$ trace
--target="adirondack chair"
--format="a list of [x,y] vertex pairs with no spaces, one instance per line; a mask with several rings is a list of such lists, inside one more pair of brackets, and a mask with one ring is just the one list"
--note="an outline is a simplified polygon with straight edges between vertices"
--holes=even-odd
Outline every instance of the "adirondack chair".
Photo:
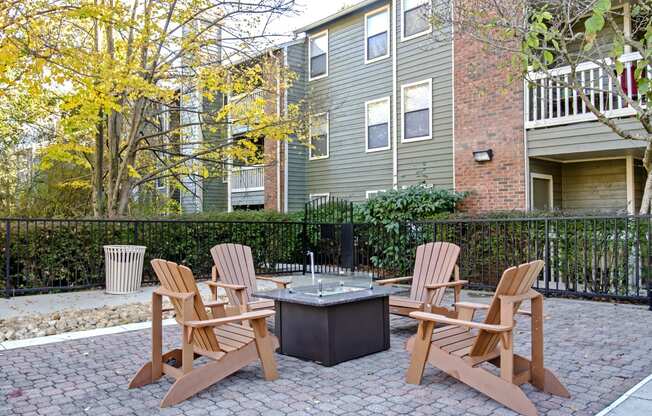
[[290,282],[270,277],[256,276],[251,248],[240,244],[219,244],[210,249],[215,264],[212,269],[212,281],[208,282],[213,301],[217,299],[217,288],[225,289],[229,302],[227,314],[239,313],[263,309],[274,309],[274,301],[257,299],[251,296],[256,290],[256,280],[264,280],[274,282],[278,288],[285,288]]
[[[413,276],[395,278],[376,281],[377,284],[384,285],[412,281],[409,297],[399,296],[389,296],[390,313],[406,316],[415,311],[428,311],[452,317],[457,317],[457,311],[439,306],[444,295],[446,288],[453,287],[455,302],[460,302],[461,288],[467,281],[460,280],[459,269],[457,265],[460,249],[457,245],[445,242],[431,242],[417,247]],[[449,281],[453,274],[455,280]],[[468,316],[469,320],[473,316]]]
[[[412,355],[406,379],[409,384],[420,384],[425,366],[427,362],[511,409],[527,416],[537,416],[536,408],[519,386],[527,382],[544,392],[568,398],[570,394],[554,374],[543,366],[543,296],[530,288],[543,267],[543,261],[536,261],[507,269],[502,276],[490,305],[467,303],[458,303],[457,307],[471,309],[488,309],[483,323],[451,318],[426,312],[413,312],[409,316],[420,321],[416,336],[410,339],[406,346]],[[530,360],[514,353],[513,342],[514,316],[518,312],[532,317],[532,355]],[[490,363],[500,368],[500,377],[479,366],[484,363]],[[531,301],[531,312],[519,310],[521,302]],[[446,325],[435,329],[435,324]]]
[[[150,262],[161,284],[160,288],[154,291],[152,301],[152,359],[141,368],[130,382],[129,389],[152,383],[166,374],[176,379],[161,402],[161,408],[179,403],[206,388],[259,359],[265,380],[275,380],[278,376],[276,365],[273,353],[279,346],[277,338],[267,331],[266,318],[273,315],[274,311],[264,310],[249,312],[236,316],[209,319],[206,308],[190,269],[164,260],[157,259]],[[182,348],[173,349],[165,353],[162,352],[162,300],[164,296],[169,298],[173,306],[178,324],[183,327]],[[210,359],[209,363],[193,369],[193,361],[201,356]],[[248,322],[250,326],[241,325],[240,322]]]

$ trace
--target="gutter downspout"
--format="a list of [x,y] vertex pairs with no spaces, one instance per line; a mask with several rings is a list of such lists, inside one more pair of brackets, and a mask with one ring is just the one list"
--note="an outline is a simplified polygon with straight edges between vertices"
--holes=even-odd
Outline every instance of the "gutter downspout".
[[[281,212],[281,189],[280,178],[281,174],[280,151],[281,144],[277,140],[276,145],[276,195],[277,193],[276,202],[276,207],[278,212]],[[280,68],[278,68],[276,75],[276,109],[277,117],[281,118],[280,117],[281,113],[280,78]],[[278,61],[275,56],[275,61]]]
[[[285,153],[284,157],[285,161],[284,168],[284,203],[283,212],[288,213],[289,199],[288,185],[289,179],[289,144],[287,140],[285,142]],[[288,87],[286,83],[284,93],[283,114],[287,116],[288,98]],[[289,50],[287,46],[283,50],[284,55],[283,62],[284,62],[283,67],[288,69],[288,54]]]
[[397,114],[398,110],[397,105],[397,18],[397,0],[393,0],[392,3],[392,90],[393,88],[392,95],[392,132],[393,136],[392,157],[392,185],[393,189],[398,189],[398,125],[397,127],[398,119]]

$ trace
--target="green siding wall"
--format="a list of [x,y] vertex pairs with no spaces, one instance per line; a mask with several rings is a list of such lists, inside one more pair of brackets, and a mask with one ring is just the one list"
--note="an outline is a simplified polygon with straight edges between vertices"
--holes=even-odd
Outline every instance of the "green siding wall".
[[[288,144],[288,187],[287,191],[288,203],[288,210],[291,212],[302,210],[307,199],[306,169],[307,155],[307,149],[305,145],[294,138]],[[286,50],[286,58],[289,69],[295,73],[296,78],[290,87],[287,92],[287,101],[288,105],[302,105],[305,94],[306,88],[305,43],[290,45]]]
[[[544,156],[552,156],[561,154],[632,149],[644,147],[644,143],[626,140],[621,138],[600,122],[594,121],[553,127],[533,129],[527,131],[528,153],[529,157]],[[618,123],[624,128],[630,130],[640,129],[641,125],[635,120],[630,118],[621,120]]]
[[607,160],[564,164],[562,168],[563,185],[563,210],[626,212],[627,203],[626,180],[626,164],[624,158],[615,160]]
[[[329,72],[327,77],[307,82],[307,95],[313,112],[330,111],[330,158],[323,160],[307,161],[307,188],[309,194],[327,193],[356,201],[365,200],[365,191],[392,189],[392,150],[367,153],[365,149],[365,101],[396,95],[399,108],[391,108],[398,113],[398,186],[423,182],[449,188],[453,188],[452,111],[452,44],[449,40],[441,42],[429,35],[405,41],[400,41],[400,11],[394,22],[399,32],[397,47],[397,90],[392,92],[392,57],[368,64],[364,63],[364,14],[389,3],[379,2],[349,16],[312,31],[316,33],[328,28],[329,34]],[[401,127],[400,115],[401,85],[432,78],[433,114],[433,139],[411,143],[400,143]],[[306,63],[308,50],[305,55]]]
[[[397,87],[398,135],[398,181],[400,186],[424,182],[440,187],[453,189],[453,89],[452,40],[440,33],[426,35],[401,42],[401,13],[402,5],[400,0],[397,3],[397,15],[396,20],[398,39],[397,50],[397,71],[398,83]],[[401,111],[401,86],[426,79],[432,79],[432,140],[410,143],[401,143],[402,128]]]
[[[222,173],[219,167],[211,167],[212,173],[216,176],[208,178],[203,181],[203,211],[226,211],[228,208],[228,185],[222,179]],[[217,112],[222,107],[223,99],[222,95],[218,94],[213,101],[209,101],[203,98],[203,109],[207,112]],[[226,132],[224,128],[212,133],[209,129],[204,129],[202,133],[205,139],[211,139],[220,137],[226,137]]]

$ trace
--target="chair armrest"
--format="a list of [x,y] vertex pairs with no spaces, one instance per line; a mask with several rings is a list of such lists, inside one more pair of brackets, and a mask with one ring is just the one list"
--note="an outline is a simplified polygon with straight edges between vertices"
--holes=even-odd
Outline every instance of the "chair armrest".
[[231,323],[240,322],[246,320],[252,320],[263,319],[272,316],[276,313],[271,310],[259,310],[261,311],[248,312],[238,315],[228,317],[205,320],[196,320],[183,322],[183,325],[193,328],[215,327]]
[[404,276],[406,277],[391,278],[389,279],[377,280],[373,283],[375,283],[378,285],[385,285],[403,282],[406,281],[412,280],[414,278],[411,276]]
[[424,312],[412,312],[408,315],[414,319],[425,321],[430,321],[447,325],[451,325],[464,326],[470,328],[484,330],[490,332],[507,332],[512,330],[514,326],[497,325],[481,323],[450,318],[440,315]]
[[165,296],[169,298],[178,299],[176,300],[184,301],[195,296],[195,292],[186,292],[188,293],[180,292],[172,292],[167,290],[167,289],[162,288],[158,288],[154,290],[154,293],[161,296]]
[[490,305],[488,304],[477,303],[469,302],[457,302],[453,304],[453,306],[458,307],[470,309],[489,309]]
[[443,283],[430,284],[426,285],[426,289],[434,290],[442,288],[453,287],[458,286],[462,286],[468,283],[468,281],[466,280],[459,280],[455,281],[451,281]]
[[205,301],[204,304],[205,307],[212,307],[223,306],[228,305],[229,302],[228,301],[220,300],[213,300],[209,301]]
[[239,291],[240,290],[245,290],[247,286],[241,285],[237,285],[220,282],[207,281],[206,283],[210,286],[219,287],[226,289],[230,289]]
[[[453,306],[463,308],[471,309],[475,310],[480,309],[484,310],[489,309],[490,305],[486,304],[467,302],[457,302],[453,304]],[[515,313],[527,316],[531,316],[531,312],[527,310],[520,309]]]
[[498,297],[500,298],[501,302],[513,303],[520,302],[532,299],[536,297],[543,296],[539,293],[532,289],[525,293],[521,295],[513,296],[509,296],[503,295]]
[[272,282],[276,284],[278,288],[286,288],[288,284],[292,283],[291,282],[273,278],[274,277],[260,276],[256,276],[256,279],[259,280],[268,281]]

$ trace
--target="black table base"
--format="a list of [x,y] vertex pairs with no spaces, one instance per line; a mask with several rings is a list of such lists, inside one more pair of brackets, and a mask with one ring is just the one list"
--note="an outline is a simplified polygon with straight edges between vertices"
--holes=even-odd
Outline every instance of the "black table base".
[[339,363],[389,349],[390,345],[389,330],[389,315],[388,296],[380,297],[324,306],[316,306],[276,300],[275,332],[280,342],[279,353],[316,362],[325,366],[332,366]]

